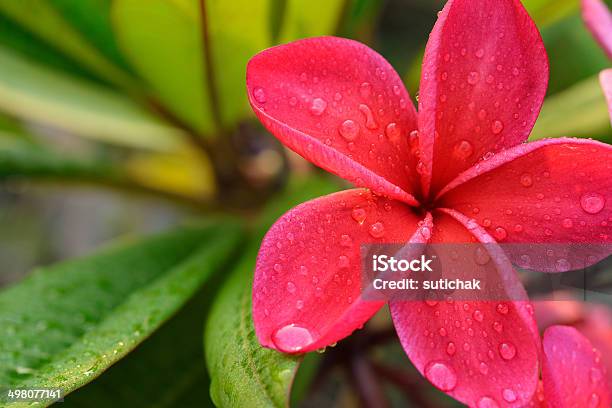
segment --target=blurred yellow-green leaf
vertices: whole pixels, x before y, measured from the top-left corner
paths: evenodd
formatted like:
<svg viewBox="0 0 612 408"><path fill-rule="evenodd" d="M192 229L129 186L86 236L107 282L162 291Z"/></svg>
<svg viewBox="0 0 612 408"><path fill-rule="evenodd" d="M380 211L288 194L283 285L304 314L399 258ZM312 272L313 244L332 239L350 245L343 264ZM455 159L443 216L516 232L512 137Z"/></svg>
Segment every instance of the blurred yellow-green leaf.
<svg viewBox="0 0 612 408"><path fill-rule="evenodd" d="M283 43L301 38L331 34L335 33L338 28L343 9L347 0L286 0L284 19L281 26L279 42Z"/></svg>
<svg viewBox="0 0 612 408"><path fill-rule="evenodd" d="M210 97L211 89L208 81L209 67L205 59L205 53L201 14L199 2L195 0L115 0L112 6L112 19L120 47L133 66L148 83L159 100L175 115L202 134L212 136L217 130L213 111L214 107Z"/></svg>
<svg viewBox="0 0 612 408"><path fill-rule="evenodd" d="M537 122L532 132L531 140L555 137L589 137L608 142L612 141L612 130L610 126L610 120L606 101L597 75L595 75L574 85L566 90L547 98Z"/></svg>
<svg viewBox="0 0 612 408"><path fill-rule="evenodd" d="M165 124L125 96L98 85L60 73L22 58L7 49L0 47L0 110L23 119L47 125L72 133L112 143L160 151L175 151L183 148L185 143L182 132Z"/></svg>
<svg viewBox="0 0 612 408"><path fill-rule="evenodd" d="M94 46L89 42L70 24L64 18L51 4L49 0L0 0L0 12L11 18L32 32L43 40L70 56L93 72L112 83L118 84L128 88L133 80L121 69L111 62Z"/></svg>

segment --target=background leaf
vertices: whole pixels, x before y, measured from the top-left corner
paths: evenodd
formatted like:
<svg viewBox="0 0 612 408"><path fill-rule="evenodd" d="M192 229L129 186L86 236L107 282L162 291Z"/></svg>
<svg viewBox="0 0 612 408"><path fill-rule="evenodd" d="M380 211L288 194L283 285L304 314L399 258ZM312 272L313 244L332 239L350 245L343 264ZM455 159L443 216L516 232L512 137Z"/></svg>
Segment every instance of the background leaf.
<svg viewBox="0 0 612 408"><path fill-rule="evenodd" d="M303 201L333 191L336 185L328 179L313 179L292 184L284 194L273 200L260 219L255 233L243 255L242 259L216 298L211 311L205 328L204 343L207 366L212 379L210 392L215 405L219 407L279 407L288 405L291 385L301 357L288 355L264 348L257 341L254 330L251 312L251 291L254 266L261 239L274 220L291 207Z"/></svg>
<svg viewBox="0 0 612 408"><path fill-rule="evenodd" d="M89 42L70 24L64 18L47 0L22 0L18 1L8 0L0 0L0 11L17 22L48 43L68 55L88 69L110 82L127 88L131 86L132 80L128 75L105 57L94 45Z"/></svg>
<svg viewBox="0 0 612 408"><path fill-rule="evenodd" d="M546 99L540 115L532 132L531 140L555 137L589 137L608 142L612 141L612 130L606 101L597 75L573 85L569 88Z"/></svg>
<svg viewBox="0 0 612 408"><path fill-rule="evenodd" d="M4 330L0 340L0 384L6 387L59 387L69 392L92 380L145 339L189 299L213 272L224 265L238 241L239 229L232 222L217 223L195 228L186 228L147 240L141 243L116 246L89 257L38 270L22 282L0 293L0 326Z"/></svg>
<svg viewBox="0 0 612 408"><path fill-rule="evenodd" d="M217 131L210 94L211 90L207 81L208 69L205 59L200 8L198 0L115 0L112 5L112 21L120 48L137 72L148 82L158 99L175 115L204 135L212 136Z"/></svg>
<svg viewBox="0 0 612 408"><path fill-rule="evenodd" d="M22 58L11 51L0 47L0 108L8 113L26 120L48 125L73 133L109 142L154 150L167 151L181 149L185 145L182 132L166 125L137 105L130 99L107 88L62 74Z"/></svg>

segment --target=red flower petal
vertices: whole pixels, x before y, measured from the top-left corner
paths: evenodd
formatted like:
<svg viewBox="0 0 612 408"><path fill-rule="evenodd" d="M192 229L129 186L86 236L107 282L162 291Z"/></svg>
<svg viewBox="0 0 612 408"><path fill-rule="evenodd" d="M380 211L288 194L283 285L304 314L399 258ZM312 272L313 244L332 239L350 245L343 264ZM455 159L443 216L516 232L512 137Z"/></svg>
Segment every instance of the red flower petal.
<svg viewBox="0 0 612 408"><path fill-rule="evenodd" d="M611 119L612 124L612 69L606 69L600 73L599 77L602 88L607 101L609 114Z"/></svg>
<svg viewBox="0 0 612 408"><path fill-rule="evenodd" d="M354 41L335 37L321 37L302 40L266 50L253 57L247 66L247 84L249 100L260 121L287 146L313 163L362 187L368 187L388 197L398 199L414 205L415 201L411 194L416 181L414 174L415 166L408 135L417 128L416 111L398 75L384 58L364 45Z"/></svg>
<svg viewBox="0 0 612 408"><path fill-rule="evenodd" d="M561 272L590 265L612 253L612 181L610 174L612 167L612 146L594 141L577 139L551 139L521 145L499 153L490 159L480 163L461 174L441 192L440 205L458 210L473 217L488 229L499 242L524 244L506 248L517 252L512 259L521 266L548 272Z"/></svg>
<svg viewBox="0 0 612 408"><path fill-rule="evenodd" d="M437 192L460 172L468 168L480 158L525 141L534 125L545 95L548 79L548 63L543 43L535 25L518 0L452 0L447 2L430 36L424 59L419 100L419 124L422 166L425 173L424 184L429 185L427 170L433 169L432 191Z"/></svg>
<svg viewBox="0 0 612 408"><path fill-rule="evenodd" d="M510 302L484 301L452 302L442 301L437 303L431 302L391 302L390 307L394 323L404 349L417 369L436 386L458 400L473 407L522 406L532 399L538 382L538 364L539 336L528 302ZM448 214L435 215L432 243L495 242L481 228L470 226L470 231L466 228L467 219L452 211L445 210ZM491 258L499 273L514 281L514 291L518 287L526 298L515 271L503 254L491 253ZM476 270L479 265L469 265L463 262L462 267ZM493 250L493 246L487 246L487 250Z"/></svg>
<svg viewBox="0 0 612 408"><path fill-rule="evenodd" d="M610 58L612 58L612 15L605 3L600 0L582 0L581 2L583 18L587 26L593 35L600 44Z"/></svg>
<svg viewBox="0 0 612 408"><path fill-rule="evenodd" d="M257 337L262 345L289 353L312 351L329 345L345 337L364 324L385 303L380 301L366 301L361 298L361 270L360 245L370 242L403 243L408 241L416 230L419 219L405 204L377 197L367 190L358 189L345 191L322 197L297 206L277 221L264 238L257 261L253 292L253 315Z"/></svg>
<svg viewBox="0 0 612 408"><path fill-rule="evenodd" d="M544 391L547 406L563 408L585 407L594 408L609 408L611 403L610 392L606 383L605 371L600 361L600 357L588 340L574 328L566 326L552 326L545 331L543 339L543 348L544 354L542 372Z"/></svg>

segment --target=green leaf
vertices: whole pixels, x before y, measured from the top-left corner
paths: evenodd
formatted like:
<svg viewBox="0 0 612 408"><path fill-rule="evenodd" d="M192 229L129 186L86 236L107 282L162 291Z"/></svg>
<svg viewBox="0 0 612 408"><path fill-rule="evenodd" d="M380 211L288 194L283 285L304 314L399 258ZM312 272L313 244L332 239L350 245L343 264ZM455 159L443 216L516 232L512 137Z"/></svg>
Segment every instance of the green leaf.
<svg viewBox="0 0 612 408"><path fill-rule="evenodd" d="M0 0L0 11L20 24L42 39L71 57L93 72L112 83L130 88L133 81L126 73L111 62L90 43L71 25L65 19L47 0Z"/></svg>
<svg viewBox="0 0 612 408"><path fill-rule="evenodd" d="M205 58L199 1L194 0L117 0L113 2L111 13L114 29L121 49L134 68L149 84L159 100L178 117L205 135L213 135L217 129L214 119L212 102L209 95L211 91L207 78L209 74Z"/></svg>
<svg viewBox="0 0 612 408"><path fill-rule="evenodd" d="M245 89L246 66L250 58L260 51L270 46L272 42L269 17L272 0L235 0L229 1L223 0L203 1L206 6L207 27L209 40L207 45L210 49L212 62L213 78L215 82L215 91L218 96L222 125L227 129L231 129L238 120L242 119L251 112L245 96Z"/></svg>
<svg viewBox="0 0 612 408"><path fill-rule="evenodd" d="M551 24L577 11L579 7L579 0L523 0L523 4L533 19L540 28Z"/></svg>
<svg viewBox="0 0 612 408"><path fill-rule="evenodd" d="M184 147L183 135L180 131L164 124L129 99L104 87L68 76L21 58L7 49L0 47L0 110L20 118L52 126L76 134L101 140L107 142L160 151L176 151Z"/></svg>
<svg viewBox="0 0 612 408"><path fill-rule="evenodd" d="M580 14L577 12L572 15L549 26L542 30L542 36L544 40L550 64L550 79L548 91L549 95L561 91L582 80L590 77L609 67L609 60L603 51L586 28Z"/></svg>
<svg viewBox="0 0 612 408"><path fill-rule="evenodd" d="M610 126L610 119L606 101L597 74L574 85L566 90L556 94L546 99L540 115L532 132L531 140L566 136L577 137L589 137L608 142L612 141L612 130Z"/></svg>
<svg viewBox="0 0 612 408"><path fill-rule="evenodd" d="M122 182L127 181L121 171L111 163L64 156L41 146L24 136L17 135L0 130L0 180L10 177L30 177L52 179L75 180L79 181L94 180L110 182Z"/></svg>
<svg viewBox="0 0 612 408"><path fill-rule="evenodd" d="M280 32L279 42L283 43L306 37L326 35L335 33L337 31L345 4L349 0L286 0L285 13L282 26Z"/></svg>
<svg viewBox="0 0 612 408"><path fill-rule="evenodd" d="M252 281L255 259L261 239L271 223L290 207L308 199L333 191L337 186L326 178L298 182L291 185L287 192L272 201L272 205L264 212L254 235L243 255L241 261L215 300L205 328L204 343L207 366L211 377L211 396L216 406L221 407L247 406L252 407L279 407L288 405L291 385L301 357L283 354L260 346L255 336L251 311L251 295Z"/></svg>
<svg viewBox="0 0 612 408"><path fill-rule="evenodd" d="M215 271L225 265L238 241L240 229L230 221L186 228L137 243L117 245L91 256L38 270L22 282L0 293L0 326L3 332L0 342L0 384L5 387L20 388L57 387L69 392L92 380L138 345L179 309Z"/></svg>
<svg viewBox="0 0 612 408"><path fill-rule="evenodd" d="M215 287L209 280L203 289L184 307L149 338L93 382L69 395L62 406L66 408L73 407L87 408L97 406L106 407L155 408L192 407L213 407L206 387L210 382L203 363L204 357L201 342L202 328Z"/></svg>
<svg viewBox="0 0 612 408"><path fill-rule="evenodd" d="M114 36L110 19L110 12L112 0L47 0L62 16L62 17L83 35L95 48L122 69L129 71L129 67L120 52Z"/></svg>

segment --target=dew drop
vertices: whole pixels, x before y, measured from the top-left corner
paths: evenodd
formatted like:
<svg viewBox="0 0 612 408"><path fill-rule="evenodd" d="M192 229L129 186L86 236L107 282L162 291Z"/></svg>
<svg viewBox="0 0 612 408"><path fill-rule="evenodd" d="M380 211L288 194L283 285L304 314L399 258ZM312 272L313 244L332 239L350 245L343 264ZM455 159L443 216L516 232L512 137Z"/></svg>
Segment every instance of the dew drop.
<svg viewBox="0 0 612 408"><path fill-rule="evenodd" d="M479 246L479 247L476 248L474 255L475 262L479 265L484 265L488 263L490 259L488 252L485 248Z"/></svg>
<svg viewBox="0 0 612 408"><path fill-rule="evenodd" d="M429 240L431 237L431 230L429 227L425 226L423 226L420 231L421 236L426 240Z"/></svg>
<svg viewBox="0 0 612 408"><path fill-rule="evenodd" d="M482 322L484 320L484 316L482 312L478 309L474 311L472 316L474 317L472 318L478 322Z"/></svg>
<svg viewBox="0 0 612 408"><path fill-rule="evenodd" d="M484 375L486 375L487 374L489 369L488 365L484 362L480 362L479 367L479 372Z"/></svg>
<svg viewBox="0 0 612 408"><path fill-rule="evenodd" d="M295 97L291 97L289 100L289 105L293 107L297 105L298 101L299 100Z"/></svg>
<svg viewBox="0 0 612 408"><path fill-rule="evenodd" d="M517 397L515 392L511 389L504 389L502 392L502 396L505 401L511 403L516 401Z"/></svg>
<svg viewBox="0 0 612 408"><path fill-rule="evenodd" d="M605 205L605 198L601 194L594 192L586 193L581 196L580 201L580 205L584 211L590 214L596 214L602 211Z"/></svg>
<svg viewBox="0 0 612 408"><path fill-rule="evenodd" d="M464 160L468 158L472 155L474 151L473 146L470 142L466 140L462 140L457 143L454 147L453 152L454 156L458 158L459 159Z"/></svg>
<svg viewBox="0 0 612 408"><path fill-rule="evenodd" d="M290 281L289 281L286 286L287 291L292 294L294 294L296 291L296 287L294 283Z"/></svg>
<svg viewBox="0 0 612 408"><path fill-rule="evenodd" d="M507 231L502 227L497 227L496 229L495 227L494 234L495 238L500 241L505 239L507 236Z"/></svg>
<svg viewBox="0 0 612 408"><path fill-rule="evenodd" d="M481 58L483 57L485 52L484 49L480 48L482 49L478 49L475 54L477 58Z"/></svg>
<svg viewBox="0 0 612 408"><path fill-rule="evenodd" d="M303 309L304 303L302 300L297 300L296 303L296 309L301 310Z"/></svg>
<svg viewBox="0 0 612 408"><path fill-rule="evenodd" d="M369 106L364 104L360 104L359 107L360 112L362 113L365 119L366 123L365 122L366 128L373 130L378 128L378 125L375 120L372 112Z"/></svg>
<svg viewBox="0 0 612 408"><path fill-rule="evenodd" d="M340 245L347 248L352 247L352 240L350 236L345 234L342 234L340 240Z"/></svg>
<svg viewBox="0 0 612 408"><path fill-rule="evenodd" d="M478 72L474 71L473 71L469 73L468 76L467 80L470 85L475 85L479 82L480 78L480 74Z"/></svg>
<svg viewBox="0 0 612 408"><path fill-rule="evenodd" d="M352 218L361 225L362 224L363 224L365 220L367 215L365 210L361 208L354 208L351 213Z"/></svg>
<svg viewBox="0 0 612 408"><path fill-rule="evenodd" d="M275 331L272 335L272 340L278 349L284 352L293 353L298 352L313 342L313 337L309 330L294 324L289 324Z"/></svg>
<svg viewBox="0 0 612 408"><path fill-rule="evenodd" d="M327 102L324 99L320 98L314 98L312 101L311 108L310 106L310 111L313 115L318 116L322 115L325 111L327 106Z"/></svg>
<svg viewBox="0 0 612 408"><path fill-rule="evenodd" d="M480 399L477 404L477 408L499 408L499 406L497 402L493 399L489 397L485 396Z"/></svg>
<svg viewBox="0 0 612 408"><path fill-rule="evenodd" d="M348 119L343 122L339 128L339 132L344 139L348 141L353 141L358 137L359 133L359 125L352 120Z"/></svg>
<svg viewBox="0 0 612 408"><path fill-rule="evenodd" d="M367 82L363 82L360 86L359 91L362 97L366 98L370 96L371 94L372 89L371 84Z"/></svg>
<svg viewBox="0 0 612 408"><path fill-rule="evenodd" d="M346 256L343 255L338 258L338 267L341 268L348 268L350 264L350 262L347 256Z"/></svg>
<svg viewBox="0 0 612 408"><path fill-rule="evenodd" d="M505 303L498 303L496 307L497 312L503 315L507 315L509 311L509 306Z"/></svg>
<svg viewBox="0 0 612 408"><path fill-rule="evenodd" d="M369 231L370 235L375 238L381 238L385 233L384 225L380 222L376 222L370 226Z"/></svg>
<svg viewBox="0 0 612 408"><path fill-rule="evenodd" d="M571 265L567 259L563 258L559 258L556 262L555 265L555 269L559 272L566 272L570 270L571 269Z"/></svg>
<svg viewBox="0 0 612 408"><path fill-rule="evenodd" d="M600 398L598 394L594 393L592 393L589 399L588 406L590 408L596 408L599 406L600 402Z"/></svg>
<svg viewBox="0 0 612 408"><path fill-rule="evenodd" d="M434 385L438 388L443 391L449 391L454 389L457 383L457 377L454 370L446 364L442 362L431 362L425 369L425 375L428 380Z"/></svg>
<svg viewBox="0 0 612 408"><path fill-rule="evenodd" d="M499 346L498 350L501 357L505 360L510 360L514 358L516 354L516 348L512 343L506 342L502 342Z"/></svg>
<svg viewBox="0 0 612 408"><path fill-rule="evenodd" d="M399 142L400 135L401 133L399 127L396 123L392 122L387 125L385 129L385 133L388 139L392 142L397 143L398 140Z"/></svg>
<svg viewBox="0 0 612 408"><path fill-rule="evenodd" d="M256 87L253 91L253 95L254 97L257 102L262 104L266 102L267 99L266 96L264 89L260 87Z"/></svg>
<svg viewBox="0 0 612 408"><path fill-rule="evenodd" d="M492 132L495 134L500 134L502 131L504 127L503 123L501 121L497 120L495 120L492 125Z"/></svg>
<svg viewBox="0 0 612 408"><path fill-rule="evenodd" d="M529 187L532 186L533 182L532 176L528 173L525 173L521 175L520 180L521 185L525 187Z"/></svg>
<svg viewBox="0 0 612 408"><path fill-rule="evenodd" d="M456 347L454 343L452 342L450 342L447 344L446 351L449 356L453 356L456 352Z"/></svg>
<svg viewBox="0 0 612 408"><path fill-rule="evenodd" d="M304 276L306 276L308 273L308 268L306 266L302 265L301 267L300 265L300 274Z"/></svg>
<svg viewBox="0 0 612 408"><path fill-rule="evenodd" d="M498 321L495 321L493 324L493 328L496 332L501 333L503 329L503 325Z"/></svg>

